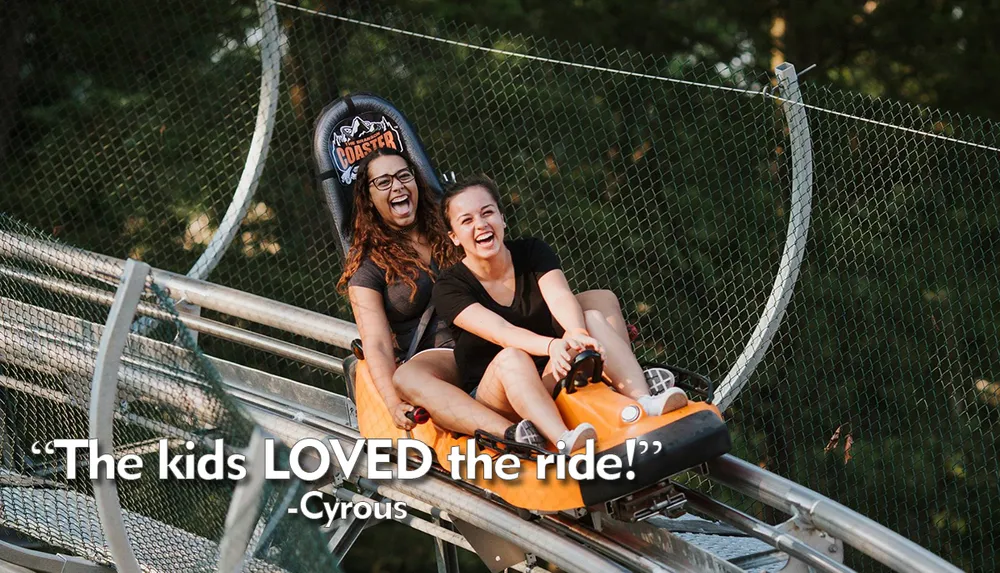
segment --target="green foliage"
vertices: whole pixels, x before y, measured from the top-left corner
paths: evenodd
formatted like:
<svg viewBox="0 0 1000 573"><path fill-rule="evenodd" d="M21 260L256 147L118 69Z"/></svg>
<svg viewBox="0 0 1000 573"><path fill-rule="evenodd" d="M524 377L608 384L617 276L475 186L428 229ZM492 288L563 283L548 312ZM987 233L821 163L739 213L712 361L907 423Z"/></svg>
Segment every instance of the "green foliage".
<svg viewBox="0 0 1000 573"><path fill-rule="evenodd" d="M1000 87L1000 79L981 72L1000 68L1000 57L995 46L995 31L1000 21L1000 12L995 4L945 0L933 2L887 2L875 0L799 2L765 2L686 0L666 3L653 0L527 0L517 3L506 0L485 0L471 4L460 0L381 0L383 6L398 6L434 17L581 44L580 56L612 50L635 50L652 57L695 57L713 66L715 62L748 64L759 71L769 71L775 53L803 68L816 63L818 69L808 74L808 82L998 119L1000 114L994 94Z"/></svg>

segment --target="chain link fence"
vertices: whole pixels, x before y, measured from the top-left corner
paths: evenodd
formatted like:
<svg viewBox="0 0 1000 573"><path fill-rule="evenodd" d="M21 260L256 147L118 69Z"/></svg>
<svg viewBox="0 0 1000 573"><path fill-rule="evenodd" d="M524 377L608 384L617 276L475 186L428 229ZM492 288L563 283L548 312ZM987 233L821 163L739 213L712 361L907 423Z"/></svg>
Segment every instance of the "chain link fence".
<svg viewBox="0 0 1000 573"><path fill-rule="evenodd" d="M491 175L501 186L513 235L542 237L557 248L574 289L606 288L619 295L627 319L640 329L635 349L642 360L678 364L723 381L751 335L770 295L788 230L793 167L787 123L769 75L748 59L716 64L698 53L655 56L561 43L373 9L326 14L276 2L280 48L280 98L262 175L230 248L207 280L351 321L347 301L334 289L342 267L336 237L311 161L313 124L322 107L340 95L365 91L388 99L409 118L439 171ZM805 257L784 324L728 414L738 455L835 499L918 542L969 571L991 569L1000 528L995 427L1000 420L996 252L1000 241L1000 130L994 123L806 84L801 88L812 139L813 200ZM15 126L0 159L0 210L76 246L182 273L190 271L220 227L248 160L261 90L261 45L265 38L256 4L212 0L191 17L183 2L68 4L41 14L28 47ZM205 352L328 389L343 391L343 382L317 370L203 336ZM339 356L342 350L208 312L207 316ZM713 489L713 494L774 523L784 518ZM848 564L865 572L875 567L849 553Z"/></svg>
<svg viewBox="0 0 1000 573"><path fill-rule="evenodd" d="M140 313L159 317L156 328L143 336L129 335L117 371L110 432L115 460L131 455L135 461L124 473L119 462L115 482L122 523L140 569L145 572L219 571L221 556L235 550L245 571L288 572L338 571L337 559L326 550L326 540L317 523L282 513L306 491L297 481L268 480L258 494L244 494L245 505L235 498L237 481L226 456L244 452L246 472L255 471L248 450L255 422L230 397L217 370L194 343L165 290L153 282L140 304ZM96 424L93 380L102 356L99 351L120 272L107 272L38 231L5 216L0 216L0 398L0 530L27 536L55 550L101 564L125 567L113 554L113 534L108 531L109 510L103 513L86 447L75 452L72 462L54 440L82 440L103 433ZM240 513L249 516L250 544L247 548L225 537ZM278 467L287 469L290 444L280 442L275 453ZM210 454L218 458L209 464L197 460ZM96 471L105 476L109 470L98 463Z"/></svg>

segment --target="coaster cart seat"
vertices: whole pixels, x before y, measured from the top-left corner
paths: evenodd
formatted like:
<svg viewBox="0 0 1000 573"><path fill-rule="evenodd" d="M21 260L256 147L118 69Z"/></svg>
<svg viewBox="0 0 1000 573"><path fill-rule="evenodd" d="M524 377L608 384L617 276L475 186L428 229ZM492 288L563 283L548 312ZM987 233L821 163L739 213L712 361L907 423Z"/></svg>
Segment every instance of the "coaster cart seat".
<svg viewBox="0 0 1000 573"><path fill-rule="evenodd" d="M542 480L535 475L538 456L556 451L551 443L545 451L505 441L482 431L470 437L438 427L422 408L416 409L418 425L408 433L396 427L369 373L359 339L354 344L354 355L345 363L350 397L355 401L360 434L367 438L416 438L431 447L436 457L435 463L447 474L451 471L447 456L455 446L466 455L512 453L521 458L519 476L514 480L476 478L462 480L488 495L524 512L549 513L599 507L618 519L637 520L679 508L684 502L670 486L670 477L701 465L729 451L732 441L719 409L711 404L712 386L707 378L683 369L668 366L691 399L686 407L660 416L648 416L631 399L613 390L612 381L605 377L599 355L590 351L579 354L569 375L555 387L553 396L568 428L587 421L596 427L595 461L612 454L622 461L620 479L558 480L553 470ZM385 100L370 94L355 94L338 99L326 107L315 124L314 153L320 180L345 258L350 246L352 228L352 188L358 162L379 147L392 147L409 157L418 177L428 185L431 193L440 196L441 185L418 137L402 113ZM630 458L626 441L633 439L638 441ZM634 471L632 480L624 477Z"/></svg>

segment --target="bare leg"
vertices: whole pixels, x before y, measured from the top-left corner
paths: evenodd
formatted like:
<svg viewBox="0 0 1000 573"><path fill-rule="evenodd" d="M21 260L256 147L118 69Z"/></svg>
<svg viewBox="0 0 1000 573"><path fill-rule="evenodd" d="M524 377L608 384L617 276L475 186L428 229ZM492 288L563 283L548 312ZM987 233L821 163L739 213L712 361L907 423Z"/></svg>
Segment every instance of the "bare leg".
<svg viewBox="0 0 1000 573"><path fill-rule="evenodd" d="M609 290L591 290L577 294L576 298L584 311L591 310L599 311L617 335L630 344L631 342L626 324L619 301L615 293ZM591 328L588 323L588 330Z"/></svg>
<svg viewBox="0 0 1000 573"><path fill-rule="evenodd" d="M523 418L531 421L542 435L552 443L556 443L568 430L548 390L545 387L530 356L519 349L507 348L499 353L487 369L476 393L476 399L501 414L506 416Z"/></svg>
<svg viewBox="0 0 1000 573"><path fill-rule="evenodd" d="M604 368L620 392L634 399L650 394L642 368L632 352L630 345L615 332L604 315L596 310L586 310L584 314L587 328L593 338L597 339L605 348L605 357Z"/></svg>
<svg viewBox="0 0 1000 573"><path fill-rule="evenodd" d="M597 339L605 348L606 353L604 365L609 376L614 382L620 392L638 401L647 414L658 415L684 407L687 403L687 397L680 388L670 388L655 397L652 396L643 371L631 350L629 343L621 339L601 313L594 310L589 310L584 313L587 328L593 338Z"/></svg>
<svg viewBox="0 0 1000 573"><path fill-rule="evenodd" d="M393 382L397 390L408 403L426 408L437 425L452 431L472 436L479 429L501 436L513 422L482 404L458 387L459 375L453 352L439 350L420 353L398 368L393 377Z"/></svg>

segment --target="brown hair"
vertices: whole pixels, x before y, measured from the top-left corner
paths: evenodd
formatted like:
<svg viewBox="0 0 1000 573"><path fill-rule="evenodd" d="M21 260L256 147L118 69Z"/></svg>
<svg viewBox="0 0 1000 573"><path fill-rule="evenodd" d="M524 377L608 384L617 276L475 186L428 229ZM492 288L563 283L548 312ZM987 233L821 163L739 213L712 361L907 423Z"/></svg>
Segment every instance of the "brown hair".
<svg viewBox="0 0 1000 573"><path fill-rule="evenodd" d="M398 156L403 158L414 174L417 193L416 228L431 244L433 258L444 269L460 260L459 254L449 239L434 198L420 175L406 156L392 148L380 148L365 157L359 164L353 190L353 214L354 226L352 242L342 275L337 286L342 293L346 290L347 284L366 257L386 273L386 283L392 283L400 280L411 287L410 301L415 298L417 287L415 283L421 269L434 278L434 274L428 266L424 264L404 233L394 229L385 224L372 202L369 190L369 165L375 158L387 156Z"/></svg>
<svg viewBox="0 0 1000 573"><path fill-rule="evenodd" d="M447 212L450 201L455 197L467 190L474 187L482 187L488 190L490 194L495 201L502 214L502 205L500 197L499 187L492 179L485 175L477 175L465 179L449 186L444 190L441 202L441 211L440 216L447 230L452 231Z"/></svg>

